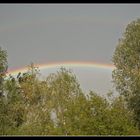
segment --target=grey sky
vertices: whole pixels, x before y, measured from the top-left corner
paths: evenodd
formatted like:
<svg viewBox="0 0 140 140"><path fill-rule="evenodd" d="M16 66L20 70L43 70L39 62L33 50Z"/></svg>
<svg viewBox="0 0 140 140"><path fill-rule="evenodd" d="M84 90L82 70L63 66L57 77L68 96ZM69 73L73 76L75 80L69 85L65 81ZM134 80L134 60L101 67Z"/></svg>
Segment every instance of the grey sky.
<svg viewBox="0 0 140 140"><path fill-rule="evenodd" d="M140 17L140 5L138 4L100 4L10 4L0 4L0 44L2 48L7 50L8 54L8 58L9 68L13 68L26 66L31 62L39 63L43 63L65 61L94 61L102 63L112 63L111 59L119 38L121 37L124 30L127 24L136 19Z"/></svg>

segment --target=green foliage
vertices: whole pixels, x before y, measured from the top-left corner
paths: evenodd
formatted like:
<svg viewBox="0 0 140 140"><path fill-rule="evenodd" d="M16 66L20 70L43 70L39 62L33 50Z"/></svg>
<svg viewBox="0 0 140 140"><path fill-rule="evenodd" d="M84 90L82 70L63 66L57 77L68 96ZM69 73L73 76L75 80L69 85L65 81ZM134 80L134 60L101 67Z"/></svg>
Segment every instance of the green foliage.
<svg viewBox="0 0 140 140"><path fill-rule="evenodd" d="M7 53L4 49L3 51L1 47L0 48L0 70L1 74L5 73L7 69Z"/></svg>
<svg viewBox="0 0 140 140"><path fill-rule="evenodd" d="M134 111L134 117L140 129L140 109L139 105L140 101L140 60L140 19L138 19L128 24L128 25L123 36L120 40L118 45L115 51L113 58L114 66L115 64L116 68L113 72L113 76L116 88L121 94L125 96L127 101L128 101L128 105L130 108L130 109Z"/></svg>
<svg viewBox="0 0 140 140"><path fill-rule="evenodd" d="M0 96L2 96L3 92L3 83L6 71L7 71L7 66L8 68L7 63L7 53L4 49L3 51L1 47L0 48Z"/></svg>
<svg viewBox="0 0 140 140"><path fill-rule="evenodd" d="M0 121L0 134L3 135L134 135L139 134L137 127L135 127L132 117L131 111L126 107L125 102L122 97L114 98L113 102L109 102L105 97L100 96L95 93L91 91L87 96L83 93L78 82L75 75L69 70L62 68L56 73L50 74L44 81L38 78L38 72L32 64L29 70L24 74L19 73L16 78L9 76L5 81L5 91L7 96L1 98Z"/></svg>

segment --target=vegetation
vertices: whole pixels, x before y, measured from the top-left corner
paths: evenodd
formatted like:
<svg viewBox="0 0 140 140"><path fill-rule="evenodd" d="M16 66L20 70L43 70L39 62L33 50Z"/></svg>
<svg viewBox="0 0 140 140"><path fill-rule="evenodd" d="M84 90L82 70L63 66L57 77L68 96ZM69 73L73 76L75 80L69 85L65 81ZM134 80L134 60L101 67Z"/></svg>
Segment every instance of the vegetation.
<svg viewBox="0 0 140 140"><path fill-rule="evenodd" d="M120 40L118 45L116 49L113 57L113 61L116 67L116 68L113 72L113 76L116 87L116 89L122 94L120 95L124 95L127 102L128 107L134 112L134 119L137 126L138 124L139 130L140 128L140 19L138 19L128 24L128 25L125 32L123 36Z"/></svg>
<svg viewBox="0 0 140 140"><path fill-rule="evenodd" d="M6 76L7 64L7 53L0 48L0 70L1 74L0 76L1 80L0 87L1 92L0 101L0 135L140 135L140 110L139 106L140 100L139 88L140 89L140 59L139 55L140 41L139 43L140 35L140 19L134 21L128 25L122 39L121 38L113 56L113 61L116 68L113 72L113 77L116 88L120 95L116 97L113 97L113 93L109 93L106 98L91 90L88 94L84 94L76 77L71 70L68 70L62 67L60 70L47 76L43 81L40 77L39 68L36 68L32 62L25 73L19 73L16 77L11 75Z"/></svg>
<svg viewBox="0 0 140 140"><path fill-rule="evenodd" d="M7 70L7 52L3 50L2 49L0 46L0 96L2 96L3 88L4 77Z"/></svg>

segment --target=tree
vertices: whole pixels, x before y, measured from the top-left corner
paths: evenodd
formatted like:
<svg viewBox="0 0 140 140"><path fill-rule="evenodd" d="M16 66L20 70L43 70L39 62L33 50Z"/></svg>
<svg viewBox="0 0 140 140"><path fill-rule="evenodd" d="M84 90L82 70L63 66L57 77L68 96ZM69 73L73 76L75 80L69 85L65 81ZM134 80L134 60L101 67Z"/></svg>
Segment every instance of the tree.
<svg viewBox="0 0 140 140"><path fill-rule="evenodd" d="M121 95L124 95L126 100L127 100L128 106L132 110L134 111L134 118L136 121L140 130L140 19L136 19L138 20L133 21L127 26L122 38L120 39L117 47L113 56L113 61L116 68L113 72L112 76L113 76L114 81L117 91L120 92Z"/></svg>
<svg viewBox="0 0 140 140"><path fill-rule="evenodd" d="M85 125L86 124L82 129L83 134L90 135L133 135L138 134L138 130L134 125L132 118L132 113L126 108L125 103L122 97L121 96L114 98L112 102L108 102L107 98L101 96L96 93L91 91L89 94L88 103L86 106L86 108L85 112L88 112L87 116L82 118L81 121L82 123L85 119L86 121Z"/></svg>
<svg viewBox="0 0 140 140"><path fill-rule="evenodd" d="M6 115L5 115L7 111L6 107L5 109L6 106L4 102L5 102L4 93L3 95L4 85L4 80L5 74L7 70L7 52L0 47L0 133L3 134L4 134L7 126L8 125L10 124L9 120L8 120Z"/></svg>
<svg viewBox="0 0 140 140"><path fill-rule="evenodd" d="M59 134L66 135L69 133L68 130L66 119L66 113L69 107L70 106L71 106L79 96L84 96L81 89L76 77L70 70L66 70L66 69L62 67L57 73L50 74L47 78L46 81L46 83L48 87L47 92L49 99L48 103L50 103L50 105L53 111L55 112L57 121L56 122L56 128ZM57 128L61 128L62 129L57 129Z"/></svg>
<svg viewBox="0 0 140 140"><path fill-rule="evenodd" d="M48 97L49 97L47 89L47 85L45 81L41 81L38 77L39 73L39 69L37 67L36 68L32 62L31 65L28 66L28 71L22 74L19 73L17 77L18 77L18 80L17 80L20 86L20 92L23 96L24 104L26 112L26 120L25 120L23 125L16 131L16 135L17 133L20 135L49 135L53 128L53 122L51 119L50 109L51 110L48 104Z"/></svg>
<svg viewBox="0 0 140 140"><path fill-rule="evenodd" d="M3 93L3 87L4 77L8 67L7 62L7 53L4 49L3 51L1 47L0 48L0 95L4 94Z"/></svg>
<svg viewBox="0 0 140 140"><path fill-rule="evenodd" d="M37 91L39 84L39 80L37 76L39 75L39 69L37 67L36 68L32 62L31 65L28 66L28 68L27 72L21 74L20 72L17 76L17 81L19 85L20 93L21 91L24 97L27 102L27 103L32 104L37 103L35 102L39 102L39 99L41 95L39 94L42 94L38 92L40 91Z"/></svg>

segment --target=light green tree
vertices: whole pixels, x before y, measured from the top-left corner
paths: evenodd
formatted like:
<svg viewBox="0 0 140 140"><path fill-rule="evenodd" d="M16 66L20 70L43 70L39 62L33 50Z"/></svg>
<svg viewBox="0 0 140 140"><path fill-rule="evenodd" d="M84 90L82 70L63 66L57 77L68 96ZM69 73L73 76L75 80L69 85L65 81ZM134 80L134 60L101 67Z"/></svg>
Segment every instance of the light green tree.
<svg viewBox="0 0 140 140"><path fill-rule="evenodd" d="M76 77L70 70L66 70L66 69L62 67L57 73L54 73L47 77L46 81L48 86L48 88L47 92L49 96L50 100L49 99L50 105L52 109L56 115L56 120L57 120L55 125L56 125L57 134L66 135L68 135L69 131L68 130L67 123L66 112L71 104L73 104L75 101L79 96L83 96L81 89Z"/></svg>
<svg viewBox="0 0 140 140"><path fill-rule="evenodd" d="M28 70L24 73L19 73L17 76L17 80L16 80L19 86L19 91L22 96L24 103L25 116L24 123L19 127L17 131L15 131L15 134L22 135L48 135L53 132L53 122L51 119L51 110L49 106L49 99L50 97L47 91L48 86L47 85L46 81L43 81L39 79L39 69L35 67L35 66L32 62L31 65L28 66Z"/></svg>

